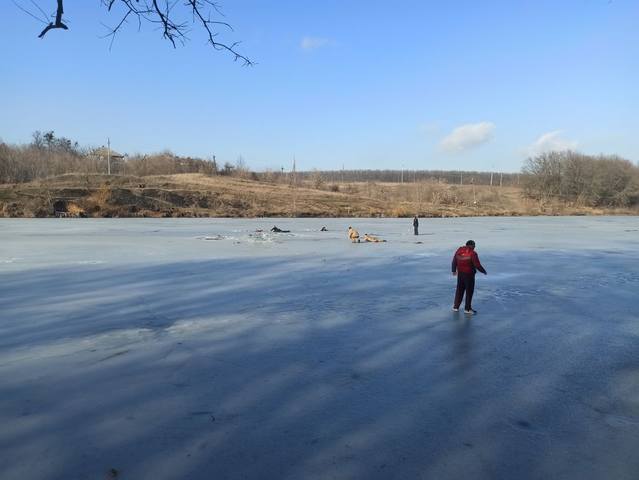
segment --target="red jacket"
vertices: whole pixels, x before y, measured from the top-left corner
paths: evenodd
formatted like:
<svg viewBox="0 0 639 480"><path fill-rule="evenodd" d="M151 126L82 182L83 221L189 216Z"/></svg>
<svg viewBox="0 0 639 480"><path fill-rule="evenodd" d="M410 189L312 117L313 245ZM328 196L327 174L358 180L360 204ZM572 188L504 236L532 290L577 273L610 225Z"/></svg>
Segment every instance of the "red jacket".
<svg viewBox="0 0 639 480"><path fill-rule="evenodd" d="M452 272L454 273L457 271L461 273L474 274L478 270L486 275L486 271L480 263L477 253L470 246L462 246L457 249L452 261Z"/></svg>

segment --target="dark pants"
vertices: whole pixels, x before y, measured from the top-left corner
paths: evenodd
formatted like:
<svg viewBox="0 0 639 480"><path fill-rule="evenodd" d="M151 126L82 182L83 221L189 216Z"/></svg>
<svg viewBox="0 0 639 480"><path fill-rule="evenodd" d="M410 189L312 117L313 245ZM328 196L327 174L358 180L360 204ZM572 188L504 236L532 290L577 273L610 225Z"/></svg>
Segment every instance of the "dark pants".
<svg viewBox="0 0 639 480"><path fill-rule="evenodd" d="M418 226L414 226L414 235L418 235Z"/></svg>
<svg viewBox="0 0 639 480"><path fill-rule="evenodd" d="M459 308L465 293L465 310L468 311L472 309L472 299L474 291L475 279L475 273L467 273L457 272L457 285L454 303L454 308Z"/></svg>

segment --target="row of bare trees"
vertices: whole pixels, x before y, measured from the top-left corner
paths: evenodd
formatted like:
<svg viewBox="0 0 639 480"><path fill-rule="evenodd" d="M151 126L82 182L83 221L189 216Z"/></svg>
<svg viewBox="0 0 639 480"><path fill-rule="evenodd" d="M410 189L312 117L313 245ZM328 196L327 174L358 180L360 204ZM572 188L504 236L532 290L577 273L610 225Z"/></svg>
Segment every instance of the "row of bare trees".
<svg viewBox="0 0 639 480"><path fill-rule="evenodd" d="M86 148L65 137L57 137L53 131L44 132L36 131L28 145L10 145L0 142L0 183L22 183L71 173L86 174L103 174L107 172L109 159L111 173L140 176L197 173L209 175L223 175L264 180L279 183L310 183L316 188L335 186L343 182L397 182L414 183L426 180L452 184L512 185L519 182L519 174L494 175L484 172L447 172L429 171L359 170L296 172L266 172L258 175L251 171L241 156L234 164L226 163L220 168L214 157L208 160L178 156L168 151L155 154L107 158L103 149ZM522 170L521 184L527 197L543 201L555 199L580 205L620 207L639 205L639 168L629 161L616 156L590 156L575 152L564 151L543 153L526 161Z"/></svg>
<svg viewBox="0 0 639 480"><path fill-rule="evenodd" d="M33 134L32 142L28 145L16 146L0 143L0 183L19 183L66 173L83 171L86 151L79 147L77 143L63 137L56 137L52 131L44 133L37 131Z"/></svg>
<svg viewBox="0 0 639 480"><path fill-rule="evenodd" d="M241 157L235 164L226 163L219 168L214 158L208 160L190 157L181 157L168 151L147 155L121 156L114 154L110 157L104 148L99 149L82 147L76 142L64 137L57 137L53 131L44 132L36 131L32 137L32 141L26 145L11 145L0 142L0 183L23 183L71 173L88 174L103 174L109 170L113 173L142 176L153 175L166 175L182 173L200 173L210 175L229 175L246 177L250 175L249 169Z"/></svg>
<svg viewBox="0 0 639 480"><path fill-rule="evenodd" d="M581 205L594 206L623 207L639 205L639 168L631 162L616 156L591 156L569 151L543 153L526 161L523 168L522 185L527 196L541 201L559 199Z"/></svg>
<svg viewBox="0 0 639 480"><path fill-rule="evenodd" d="M184 173L199 173L209 175L219 174L215 160L208 161L197 158L177 156L168 150L157 154L145 155L136 155L126 159L115 172L123 174L140 176L157 175L168 175Z"/></svg>
<svg viewBox="0 0 639 480"><path fill-rule="evenodd" d="M516 186L519 181L519 174L512 173L466 171L423 170L363 170L348 170L308 171L297 172L298 178L315 182L319 178L324 182L340 183L349 182L376 182L399 183L436 182L454 185L491 185Z"/></svg>

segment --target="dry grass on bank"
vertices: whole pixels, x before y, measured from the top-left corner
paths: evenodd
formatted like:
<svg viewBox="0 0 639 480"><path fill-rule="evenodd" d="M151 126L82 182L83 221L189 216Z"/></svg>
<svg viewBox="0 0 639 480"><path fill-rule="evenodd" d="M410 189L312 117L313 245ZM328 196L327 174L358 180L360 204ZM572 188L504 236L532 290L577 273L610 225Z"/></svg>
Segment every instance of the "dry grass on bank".
<svg viewBox="0 0 639 480"><path fill-rule="evenodd" d="M526 199L519 188L494 186L454 185L432 182L404 183L377 183L373 182L320 184L310 181L295 184L259 181L223 176L209 176L198 174L181 174L177 175L143 177L94 175L67 175L27 184L0 185L0 217L46 217L61 213L70 216L115 217L147 216L226 217L254 217L259 216L292 217L296 216L323 217L406 217L416 214L426 217L532 215L638 214L636 210L594 209L582 206L553 202L542 203Z"/></svg>

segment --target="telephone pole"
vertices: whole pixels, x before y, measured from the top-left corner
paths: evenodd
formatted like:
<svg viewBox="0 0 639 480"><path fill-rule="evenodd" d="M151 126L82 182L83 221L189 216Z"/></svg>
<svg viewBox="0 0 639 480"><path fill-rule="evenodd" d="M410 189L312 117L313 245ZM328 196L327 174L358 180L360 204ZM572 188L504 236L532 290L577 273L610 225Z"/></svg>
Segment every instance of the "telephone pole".
<svg viewBox="0 0 639 480"><path fill-rule="evenodd" d="M292 216L295 217L296 215L296 197L297 193L296 188L296 163L295 154L293 160L292 172L292 176L293 196L293 209Z"/></svg>
<svg viewBox="0 0 639 480"><path fill-rule="evenodd" d="M296 181L296 162L295 155L293 159L292 170L292 179L294 185Z"/></svg>
<svg viewBox="0 0 639 480"><path fill-rule="evenodd" d="M107 147L108 145L107 152L107 159L108 175L111 175L110 158L111 151L110 148L110 138L108 138L107 141Z"/></svg>

